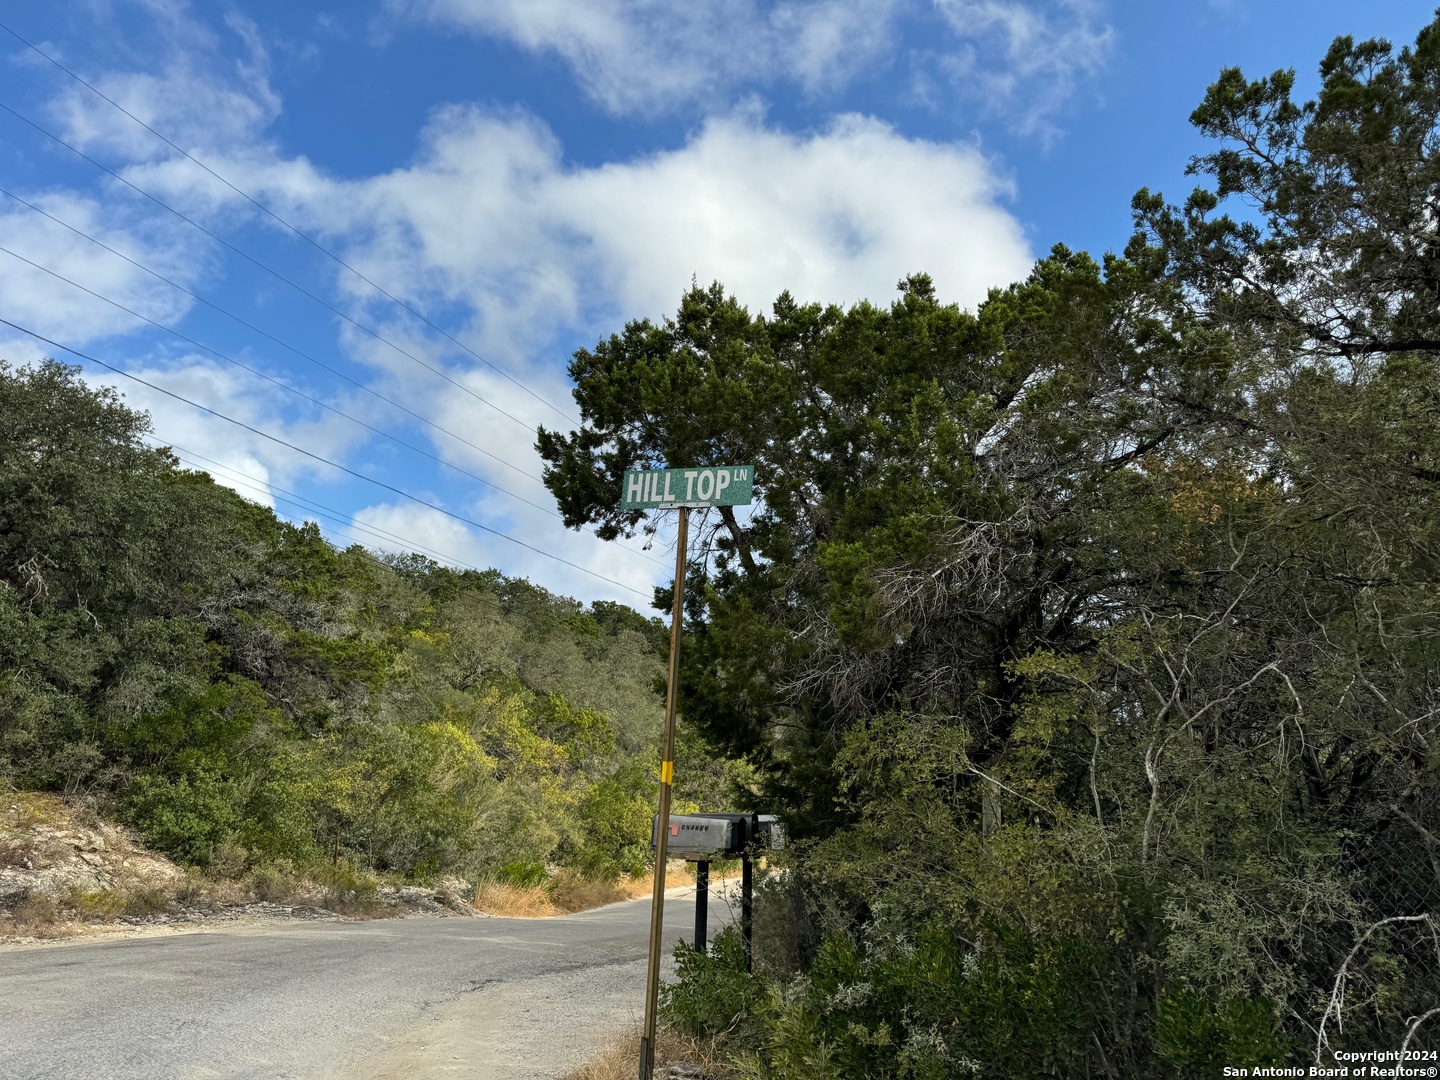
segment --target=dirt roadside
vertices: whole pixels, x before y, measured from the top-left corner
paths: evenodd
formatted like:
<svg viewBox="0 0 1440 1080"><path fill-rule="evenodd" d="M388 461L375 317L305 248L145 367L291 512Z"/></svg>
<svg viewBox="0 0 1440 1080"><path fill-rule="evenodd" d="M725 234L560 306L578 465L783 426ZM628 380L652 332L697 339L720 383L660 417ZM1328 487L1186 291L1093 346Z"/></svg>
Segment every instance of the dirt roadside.
<svg viewBox="0 0 1440 1080"><path fill-rule="evenodd" d="M559 1080L592 1060L621 1037L639 1029L643 1019L646 961L635 961L553 973L526 980L481 987L438 1009L434 1021L408 1032L383 1053L365 1063L326 1075L323 1080ZM729 919L718 914L738 909L738 879L712 885L712 929L721 929ZM695 897L692 884L666 890L667 906ZM674 972L673 957L665 956L661 969L661 981L670 981Z"/></svg>

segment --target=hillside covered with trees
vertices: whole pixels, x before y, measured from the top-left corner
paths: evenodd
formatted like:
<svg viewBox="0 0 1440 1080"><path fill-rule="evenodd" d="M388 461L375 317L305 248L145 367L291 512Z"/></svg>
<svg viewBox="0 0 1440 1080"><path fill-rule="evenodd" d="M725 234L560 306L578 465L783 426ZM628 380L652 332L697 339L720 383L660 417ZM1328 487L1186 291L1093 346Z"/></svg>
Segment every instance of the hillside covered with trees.
<svg viewBox="0 0 1440 1080"><path fill-rule="evenodd" d="M666 634L659 622L613 602L580 603L497 573L450 570L420 556L378 557L360 546L338 551L311 524L295 527L146 444L149 421L108 391L91 389L73 369L52 362L33 368L0 367L0 785L79 796L134 828L146 843L191 866L336 863L408 879L506 874L532 882L548 863L599 877L643 872L649 858ZM722 767L697 764L679 798L714 802L725 788Z"/></svg>
<svg viewBox="0 0 1440 1080"><path fill-rule="evenodd" d="M1440 22L1406 48L1341 38L1321 61L1318 98L1293 101L1293 72L1253 80L1227 69L1191 118L1215 146L1191 165L1203 183L1182 205L1140 191L1129 244L1100 260L1060 246L972 313L944 303L923 273L905 279L896 303L836 308L780 296L768 314L751 313L719 286L691 289L673 319L635 322L574 359L581 431L542 433L540 446L567 522L621 536L644 524L616 507L625 467L755 463L754 517L710 516L692 566L681 706L717 743L758 767L765 807L786 813L797 842L751 977L731 947L681 957L683 981L668 997L671 1021L698 1035L722 1033L741 1075L770 1078L1219 1076L1222 1067L1330 1061L1332 1052L1440 1048L1440 109Z"/></svg>

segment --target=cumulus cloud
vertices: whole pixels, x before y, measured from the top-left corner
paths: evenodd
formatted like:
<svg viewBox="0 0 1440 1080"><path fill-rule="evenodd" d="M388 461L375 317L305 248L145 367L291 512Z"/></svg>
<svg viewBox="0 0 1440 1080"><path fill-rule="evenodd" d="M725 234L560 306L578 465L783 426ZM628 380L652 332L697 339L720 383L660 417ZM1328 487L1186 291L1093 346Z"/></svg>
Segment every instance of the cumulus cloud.
<svg viewBox="0 0 1440 1080"><path fill-rule="evenodd" d="M659 316L671 310L690 279L720 280L750 305L765 306L786 288L802 299L888 301L900 276L920 269L934 274L946 294L974 304L989 287L1025 273L1031 258L1020 227L1002 204L1009 187L976 147L907 138L874 118L844 115L819 132L796 136L744 115L711 120L679 149L591 168L565 167L557 140L533 117L456 107L437 115L426 135L426 151L415 165L354 186L346 197L317 204L333 232L345 233L344 213L368 224L369 235L356 240L355 257L413 284L473 304L486 345L500 352L527 353L560 325L588 329L623 316Z"/></svg>
<svg viewBox="0 0 1440 1080"><path fill-rule="evenodd" d="M1009 183L977 146L911 138L872 116L842 115L811 131L785 131L752 106L713 115L675 146L593 166L567 164L562 143L543 121L523 111L455 105L433 113L410 164L368 177L338 179L267 141L267 125L278 108L251 42L247 68L220 76L217 90L198 63L157 64L158 75L102 75L102 83L163 132L187 132L218 94L249 94L254 99L221 141L196 143L207 163L419 310L447 312L445 326L543 399L570 406L564 364L570 351L638 316L664 317L692 279L721 281L752 308L764 308L784 289L803 301L888 301L903 274L932 273L942 295L970 304L1027 271L1031 257L1021 229L1005 206ZM418 431L446 461L487 478L538 508L417 462L402 467L406 487L453 508L478 497L466 514L597 573L643 590L670 571L619 547L565 530L553 513L533 444L535 424L564 425L564 419L531 394L376 295L371 287L332 266L333 302L374 326L397 348L342 323L339 343L369 370L372 386L452 433ZM276 388L190 356L146 361L145 376L333 459L367 469L383 444L340 419L297 404ZM70 102L61 110L71 134L121 159L124 175L223 232L239 220L267 221L235 191L196 179L196 166L170 150L128 143L135 125L117 113ZM562 591L637 600L575 569L429 510L386 502L357 516L464 562L501 567ZM152 411L161 437L221 463L247 484L292 486L293 477L327 478L314 462L164 397L130 386L130 400ZM183 241L161 251L174 222L138 214L131 197L102 186L97 196L70 195L66 216L97 226L117 201L131 217L114 245L184 281L203 272ZM767 8L765 23L807 54L816 73L849 44L827 39L842 23L820 15L861 11L851 0ZM18 310L65 313L72 342L133 329L90 298L63 309L56 294L29 296L0 271L0 295ZM98 262L75 275L164 323L185 315L175 296ZM340 404L391 431L410 422L370 398ZM47 235L35 243L52 253L59 242Z"/></svg>
<svg viewBox="0 0 1440 1080"><path fill-rule="evenodd" d="M335 414L312 408L297 409L295 400L277 387L239 369L191 354L163 359L152 358L125 366L132 379L85 365L85 377L94 384L115 387L129 407L149 413L156 441L176 447L178 452L197 455L234 473L244 482L265 488L259 500L273 506L271 481L290 487L299 476L334 483L344 475L320 461L186 403L195 402L215 408L242 424L265 431L316 456L334 461L352 456L365 441L366 431ZM253 500L258 494L217 472L215 477ZM62 353L56 358L73 363L74 358Z"/></svg>
<svg viewBox="0 0 1440 1080"><path fill-rule="evenodd" d="M1113 35L1089 0L739 0L394 0L391 7L410 16L437 20L564 60L587 93L611 112L659 114L698 105L709 109L753 88L788 80L814 98L899 63L909 69L918 85L930 84L923 96L936 97L935 76L990 112L1013 116L1025 130L1035 130L1109 54ZM908 28L925 46L899 48Z"/></svg>
<svg viewBox="0 0 1440 1080"><path fill-rule="evenodd" d="M110 298L151 319L167 324L189 311L190 299L168 287L159 287L151 275L14 200L0 197L0 245L14 254L0 253L0 307L9 319L74 346L138 329L144 321L100 301L23 260L35 263ZM141 220L117 227L115 214L98 199L71 192L44 192L22 196L30 203L142 263L181 281L194 280L205 261L181 257L173 231L162 222Z"/></svg>

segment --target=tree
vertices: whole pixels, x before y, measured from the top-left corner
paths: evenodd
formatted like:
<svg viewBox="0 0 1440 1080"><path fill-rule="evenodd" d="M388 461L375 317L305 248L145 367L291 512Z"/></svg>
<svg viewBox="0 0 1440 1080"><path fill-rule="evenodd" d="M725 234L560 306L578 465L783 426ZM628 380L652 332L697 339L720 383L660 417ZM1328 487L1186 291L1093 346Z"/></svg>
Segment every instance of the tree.
<svg viewBox="0 0 1440 1080"><path fill-rule="evenodd" d="M1436 23L1396 57L1385 43L1338 40L1323 62L1320 99L1294 106L1286 72L1255 84L1224 71L1193 120L1226 144L1192 166L1217 178L1179 210L1142 191L1126 255L1099 263L1061 247L972 314L940 303L928 278L911 276L890 309L801 307L782 295L770 316L748 316L717 286L687 293L674 320L633 323L572 365L584 426L569 438L541 433L548 479L571 524L597 521L616 535L637 522L613 509L624 467L754 460L759 504L750 522L715 521L715 556L694 559L680 708L761 770L763 800L786 811L802 847L791 870L824 946L741 1041L766 1048L771 1066L822 1059L845 1075L924 1076L967 1059L1006 1075L1204 1075L1219 1053L1245 1052L1256 1065L1365 1045L1398 1045L1440 990L1440 965L1428 943L1440 894L1440 728L1435 477L1440 476L1434 258ZM1084 1003L993 1046L971 1018L1012 1016L1022 1000ZM1258 220L1211 216L1235 194L1258 208Z"/></svg>
<svg viewBox="0 0 1440 1080"><path fill-rule="evenodd" d="M383 561L359 547L337 551L314 524L291 525L147 445L149 422L111 391L88 387L77 370L49 362L23 369L0 365L0 783L85 793L160 849L192 865L275 860L340 862L407 877L486 873L512 861L564 861L607 875L648 856L648 812L637 816L660 723L656 623L618 604L585 605L495 572L454 571L415 555Z"/></svg>
<svg viewBox="0 0 1440 1080"><path fill-rule="evenodd" d="M1214 189L1197 188L1182 208L1167 206L1160 197L1143 190L1134 200L1137 223L1171 261L1171 270L1213 315L1237 332L1285 351L1362 363L1396 353L1440 351L1440 226L1435 197L1440 185L1437 126L1440 115L1440 25L1430 24L1398 55L1387 41L1337 38L1320 64L1321 90L1315 101L1295 104L1293 69L1249 82L1238 68L1225 69L1190 120L1220 147L1191 161L1188 172L1214 177ZM1239 219L1213 212L1237 200L1243 205Z"/></svg>

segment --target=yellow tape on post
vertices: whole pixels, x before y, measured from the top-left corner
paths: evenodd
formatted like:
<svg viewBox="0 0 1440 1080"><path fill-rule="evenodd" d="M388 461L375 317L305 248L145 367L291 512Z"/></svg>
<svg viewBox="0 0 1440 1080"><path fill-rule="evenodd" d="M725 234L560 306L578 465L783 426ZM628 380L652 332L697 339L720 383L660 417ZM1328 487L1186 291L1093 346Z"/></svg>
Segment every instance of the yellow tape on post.
<svg viewBox="0 0 1440 1080"><path fill-rule="evenodd" d="M662 764L661 782L668 785L673 783L673 761L664 761Z"/></svg>

